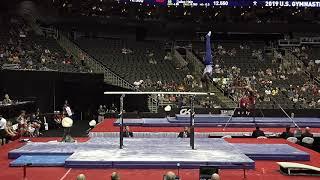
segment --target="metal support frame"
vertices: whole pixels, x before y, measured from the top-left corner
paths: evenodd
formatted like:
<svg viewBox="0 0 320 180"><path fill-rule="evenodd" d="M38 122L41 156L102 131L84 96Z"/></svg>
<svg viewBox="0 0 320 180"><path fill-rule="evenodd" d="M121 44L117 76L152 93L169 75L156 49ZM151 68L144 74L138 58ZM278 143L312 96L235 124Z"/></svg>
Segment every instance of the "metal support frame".
<svg viewBox="0 0 320 180"><path fill-rule="evenodd" d="M124 125L123 118L123 111L124 113L123 105L125 94L122 94L120 98L120 113L119 115L121 124L120 122L119 138L120 136L120 147L118 148L123 149L123 143L124 145L123 140L123 123Z"/></svg>
<svg viewBox="0 0 320 180"><path fill-rule="evenodd" d="M195 96L193 95L191 96L190 97L190 145L192 149L196 149L194 147L194 142L195 144L194 139L195 139L194 136L195 138L194 131L194 123L195 125L194 119L195 115L194 108L194 98Z"/></svg>
<svg viewBox="0 0 320 180"><path fill-rule="evenodd" d="M195 149L194 144L195 143L194 140L195 137L194 132L194 118L195 114L194 109L194 100L196 95L207 95L205 96L211 95L215 95L215 93L199 92L104 92L105 95L121 95L120 100L120 112L119 116L120 120L120 128L119 132L120 138L120 147L118 148L122 149L123 147L123 124L124 126L123 117L123 112L124 114L123 105L125 95L129 94L142 95L149 94L147 95L156 94L165 94L184 95L190 95L190 145L192 149Z"/></svg>

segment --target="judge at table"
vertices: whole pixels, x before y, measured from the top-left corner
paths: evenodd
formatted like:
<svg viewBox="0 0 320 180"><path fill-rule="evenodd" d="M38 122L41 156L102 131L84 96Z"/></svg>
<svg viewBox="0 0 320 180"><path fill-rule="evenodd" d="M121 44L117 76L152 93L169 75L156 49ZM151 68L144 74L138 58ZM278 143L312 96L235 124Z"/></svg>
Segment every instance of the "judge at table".
<svg viewBox="0 0 320 180"><path fill-rule="evenodd" d="M123 132L123 137L133 137L133 132L130 131L129 126L125 126L125 128Z"/></svg>
<svg viewBox="0 0 320 180"><path fill-rule="evenodd" d="M178 138L189 138L190 136L190 129L188 127L184 127L184 130L179 133Z"/></svg>
<svg viewBox="0 0 320 180"><path fill-rule="evenodd" d="M10 98L8 94L5 94L4 99L2 103L6 105L8 105L12 104L12 100Z"/></svg>

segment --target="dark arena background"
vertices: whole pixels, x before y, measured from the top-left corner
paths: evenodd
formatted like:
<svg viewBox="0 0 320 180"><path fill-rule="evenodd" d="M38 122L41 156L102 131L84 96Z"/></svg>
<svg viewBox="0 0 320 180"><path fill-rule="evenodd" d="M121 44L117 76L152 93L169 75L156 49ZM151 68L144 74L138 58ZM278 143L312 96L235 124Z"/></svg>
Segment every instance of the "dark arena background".
<svg viewBox="0 0 320 180"><path fill-rule="evenodd" d="M0 0L0 180L7 180L73 180L98 179L127 180L243 180L314 180L320 178L320 1L298 1L228 0L222 1L196 0L45 0Z"/></svg>

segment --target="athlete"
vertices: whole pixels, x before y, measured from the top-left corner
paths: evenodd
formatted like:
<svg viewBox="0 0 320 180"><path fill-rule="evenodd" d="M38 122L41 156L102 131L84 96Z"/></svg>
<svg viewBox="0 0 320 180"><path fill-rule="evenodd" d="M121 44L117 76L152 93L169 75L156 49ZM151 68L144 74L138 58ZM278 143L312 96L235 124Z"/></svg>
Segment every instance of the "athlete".
<svg viewBox="0 0 320 180"><path fill-rule="evenodd" d="M211 35L211 31L210 30L206 36L206 50L204 60L205 70L204 68L203 74L201 80L204 85L205 88L208 92L209 90L209 85L211 82L212 70L213 72L212 63L212 56L211 43L210 39Z"/></svg>

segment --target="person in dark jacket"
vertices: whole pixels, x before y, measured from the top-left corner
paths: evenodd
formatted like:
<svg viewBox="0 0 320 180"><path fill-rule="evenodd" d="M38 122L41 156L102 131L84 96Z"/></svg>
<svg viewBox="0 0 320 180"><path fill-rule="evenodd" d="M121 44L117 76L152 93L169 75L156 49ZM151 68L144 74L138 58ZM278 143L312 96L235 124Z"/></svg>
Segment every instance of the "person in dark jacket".
<svg viewBox="0 0 320 180"><path fill-rule="evenodd" d="M184 127L184 130L179 133L178 138L189 138L190 136L190 129L188 127Z"/></svg>
<svg viewBox="0 0 320 180"><path fill-rule="evenodd" d="M133 132L130 131L129 126L125 126L125 128L123 132L123 137L133 137Z"/></svg>
<svg viewBox="0 0 320 180"><path fill-rule="evenodd" d="M260 129L257 125L256 127L256 130L253 131L252 136L252 137L256 138L261 136L265 136L264 132L261 130Z"/></svg>
<svg viewBox="0 0 320 180"><path fill-rule="evenodd" d="M306 127L304 133L303 132L301 136L301 140L305 137L309 137L313 138L313 134L310 132L310 128L308 127Z"/></svg>
<svg viewBox="0 0 320 180"><path fill-rule="evenodd" d="M281 138L286 139L290 137L294 137L294 136L293 132L290 131L290 127L287 127L285 132L281 132L283 133L280 135Z"/></svg>

